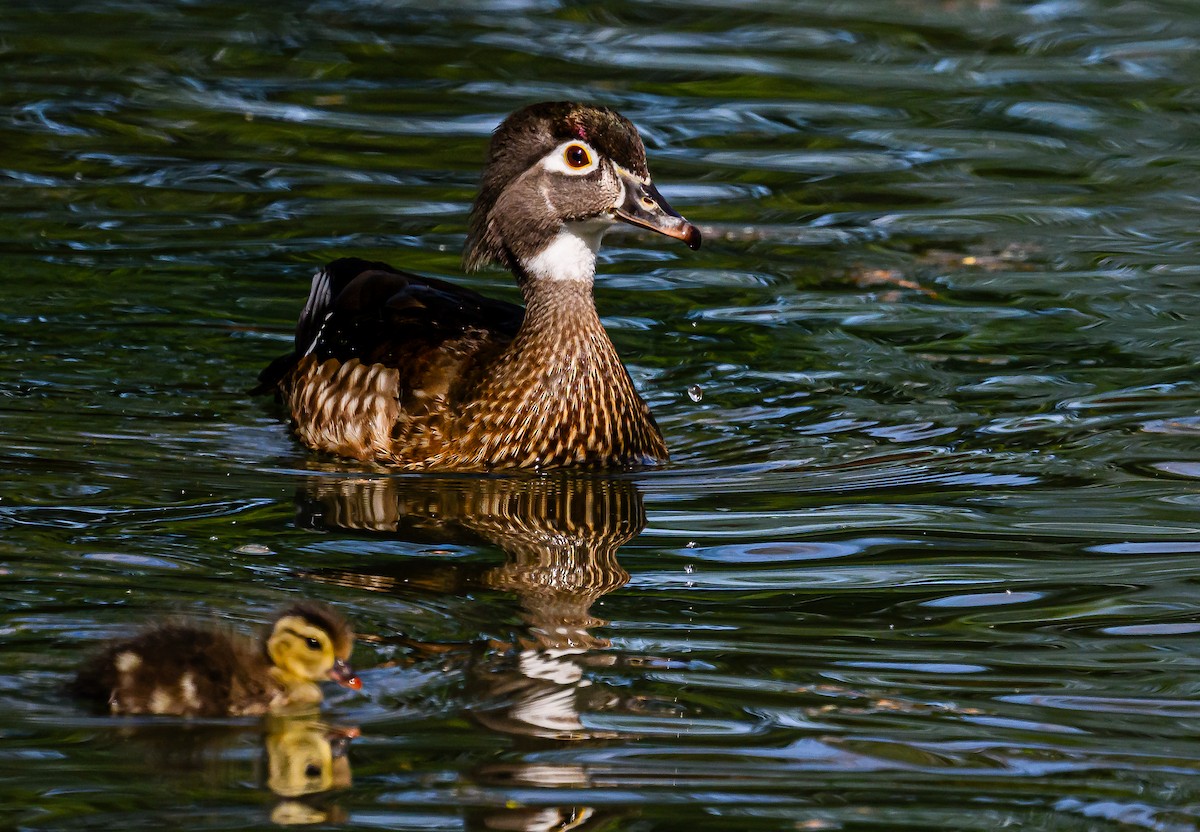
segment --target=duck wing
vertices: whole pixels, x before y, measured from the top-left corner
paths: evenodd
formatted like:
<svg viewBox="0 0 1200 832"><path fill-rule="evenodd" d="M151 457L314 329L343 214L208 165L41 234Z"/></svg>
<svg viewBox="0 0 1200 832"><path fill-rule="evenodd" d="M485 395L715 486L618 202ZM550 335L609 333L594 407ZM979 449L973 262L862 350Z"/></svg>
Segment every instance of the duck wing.
<svg viewBox="0 0 1200 832"><path fill-rule="evenodd" d="M523 306L494 299L445 281L396 270L387 264L346 257L328 264L314 275L309 296L297 324L294 351L273 361L259 376L259 384L253 392L260 393L274 389L309 355L320 364L332 358L342 365L354 359L365 365L379 364L403 370L418 356L433 353L469 334L484 341L506 343L514 337L524 317Z"/></svg>

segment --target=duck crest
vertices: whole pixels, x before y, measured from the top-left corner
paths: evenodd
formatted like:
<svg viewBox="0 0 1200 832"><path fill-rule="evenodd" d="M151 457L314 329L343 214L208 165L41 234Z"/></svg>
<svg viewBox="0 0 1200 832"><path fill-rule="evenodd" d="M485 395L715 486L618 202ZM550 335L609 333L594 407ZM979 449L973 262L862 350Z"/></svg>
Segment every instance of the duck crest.
<svg viewBox="0 0 1200 832"><path fill-rule="evenodd" d="M610 109L550 101L517 111L496 129L470 222L464 258L468 270L492 263L511 269L525 298L526 308L486 297L450 283L351 258L336 261L318 272L297 326L295 352L272 363L260 377L260 390L277 388L290 411L298 437L312 449L414 469L477 470L520 468L639 466L667 460L668 450L647 405L639 396L599 318L592 295L596 256L604 232L618 219L699 246L701 233L670 207L651 183L643 145L632 123Z"/></svg>

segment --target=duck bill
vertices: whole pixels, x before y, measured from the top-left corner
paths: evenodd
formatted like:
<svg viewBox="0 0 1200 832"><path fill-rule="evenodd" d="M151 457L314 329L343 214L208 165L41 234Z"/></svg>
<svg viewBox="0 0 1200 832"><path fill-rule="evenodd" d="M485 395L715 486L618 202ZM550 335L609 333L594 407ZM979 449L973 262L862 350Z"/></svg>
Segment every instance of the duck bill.
<svg viewBox="0 0 1200 832"><path fill-rule="evenodd" d="M686 220L669 205L651 182L643 180L619 166L616 171L624 187L624 199L612 208L614 215L622 221L684 241L692 251L698 249L702 243L700 230Z"/></svg>
<svg viewBox="0 0 1200 832"><path fill-rule="evenodd" d="M333 668L329 672L329 678L334 681L343 686L355 690L360 690L362 686L361 680L356 676L353 670L344 660L339 659L335 661Z"/></svg>

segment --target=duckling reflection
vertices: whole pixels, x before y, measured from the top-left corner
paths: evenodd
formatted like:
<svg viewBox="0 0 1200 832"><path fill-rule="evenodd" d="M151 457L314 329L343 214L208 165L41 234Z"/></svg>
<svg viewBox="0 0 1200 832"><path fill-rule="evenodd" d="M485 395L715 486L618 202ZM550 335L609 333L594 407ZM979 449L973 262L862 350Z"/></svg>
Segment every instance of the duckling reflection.
<svg viewBox="0 0 1200 832"><path fill-rule="evenodd" d="M191 795L199 787L210 789L242 788L248 781L261 783L278 799L270 809L270 818L281 825L342 821L347 813L333 801L352 781L348 751L351 740L359 735L358 728L331 726L312 714L300 716L266 716L262 722L201 721L145 718L130 721L94 723L101 740L108 745L107 737L119 740L122 756L145 761L133 770L157 781L167 802L178 802L178 795ZM258 823L262 809L256 801L247 820L251 825Z"/></svg>
<svg viewBox="0 0 1200 832"><path fill-rule="evenodd" d="M579 712L621 708L621 697L588 679L588 670L613 664L615 655L593 652L610 644L591 630L606 623L590 613L596 600L624 585L630 577L617 561L616 550L645 528L645 513L640 493L632 481L565 473L549 477L312 479L300 499L300 525L360 530L413 540L433 539L442 543L482 540L500 547L509 555L505 564L490 568L423 562L389 562L386 574L365 575L330 571L312 575L316 579L382 590L424 586L465 593L482 587L516 594L525 626L506 644L494 644L484 650L406 642L418 656L459 655L470 663L468 694L472 716L493 729L513 734L557 740L610 736L608 732L586 728Z"/></svg>
<svg viewBox="0 0 1200 832"><path fill-rule="evenodd" d="M359 733L357 729L335 728L312 718L283 718L269 719L264 745L267 766L266 786L281 799L271 812L271 820L282 825L314 824L341 820L345 814L335 805L326 805L329 793L350 787L352 778L347 751L350 740Z"/></svg>

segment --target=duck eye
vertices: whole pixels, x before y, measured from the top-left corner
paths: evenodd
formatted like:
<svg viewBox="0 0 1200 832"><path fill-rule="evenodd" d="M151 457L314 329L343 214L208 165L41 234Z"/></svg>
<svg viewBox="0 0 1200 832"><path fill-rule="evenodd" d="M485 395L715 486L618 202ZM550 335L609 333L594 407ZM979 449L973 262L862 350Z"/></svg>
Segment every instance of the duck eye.
<svg viewBox="0 0 1200 832"><path fill-rule="evenodd" d="M587 149L580 145L576 144L571 144L565 149L564 156L567 163L570 167L577 169L583 168L590 164L591 160Z"/></svg>
<svg viewBox="0 0 1200 832"><path fill-rule="evenodd" d="M311 650L315 651L320 649L320 642L315 638L309 637L305 639L306 646Z"/></svg>

